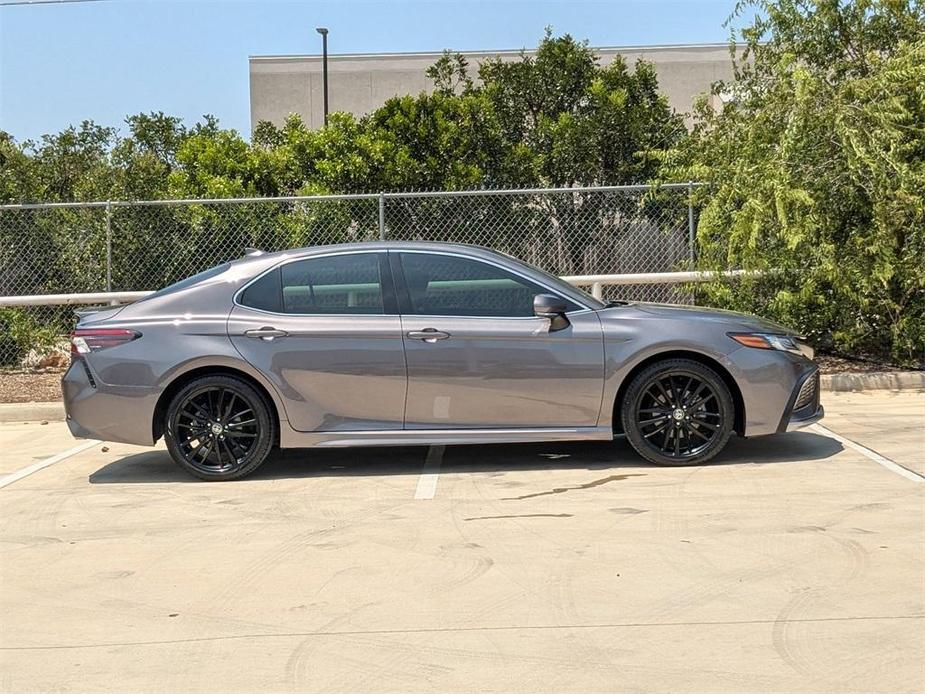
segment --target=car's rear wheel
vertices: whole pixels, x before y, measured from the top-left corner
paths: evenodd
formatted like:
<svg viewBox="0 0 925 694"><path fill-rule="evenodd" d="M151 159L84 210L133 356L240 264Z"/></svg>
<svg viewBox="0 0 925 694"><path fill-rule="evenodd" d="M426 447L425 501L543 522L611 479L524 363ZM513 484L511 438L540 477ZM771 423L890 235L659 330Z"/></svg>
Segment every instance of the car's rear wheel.
<svg viewBox="0 0 925 694"><path fill-rule="evenodd" d="M198 378L185 386L173 397L167 411L165 437L169 454L179 466L201 479L218 481L240 478L256 470L264 461L272 448L275 438L275 423L265 398L245 381L229 376L216 375Z"/></svg>
<svg viewBox="0 0 925 694"><path fill-rule="evenodd" d="M703 463L717 455L725 446L733 430L734 416L734 405L729 389L723 380L714 370L699 362L687 359L669 359L651 365L635 376L627 389L622 405L621 417L624 431L633 448L648 461L661 465L679 466Z"/></svg>

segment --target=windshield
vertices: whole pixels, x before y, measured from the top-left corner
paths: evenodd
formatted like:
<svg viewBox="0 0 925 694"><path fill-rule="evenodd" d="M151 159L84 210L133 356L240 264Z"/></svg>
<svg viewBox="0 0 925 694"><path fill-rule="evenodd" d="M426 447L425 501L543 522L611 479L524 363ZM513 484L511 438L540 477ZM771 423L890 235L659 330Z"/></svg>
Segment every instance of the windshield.
<svg viewBox="0 0 925 694"><path fill-rule="evenodd" d="M144 298L142 301L164 296L187 288L221 274L227 270L230 266L229 261L203 271L163 288Z"/></svg>
<svg viewBox="0 0 925 694"><path fill-rule="evenodd" d="M517 263L541 275L554 285L565 293L578 294L582 300L589 308L596 309L600 309L605 308L606 304L578 286L573 285L560 277L519 259L505 252L489 249L498 255L502 256L509 260Z"/></svg>

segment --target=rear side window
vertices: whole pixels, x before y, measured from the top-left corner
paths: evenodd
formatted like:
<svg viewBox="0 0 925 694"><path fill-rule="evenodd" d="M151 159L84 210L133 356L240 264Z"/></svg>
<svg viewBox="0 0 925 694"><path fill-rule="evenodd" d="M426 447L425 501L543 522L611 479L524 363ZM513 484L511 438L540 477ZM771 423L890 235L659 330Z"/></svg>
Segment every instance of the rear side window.
<svg viewBox="0 0 925 694"><path fill-rule="evenodd" d="M551 290L491 264L465 257L425 253L401 253L401 263L411 305L411 312L418 315L524 317L534 316L533 301L536 294L548 294ZM567 299L567 312L581 308Z"/></svg>
<svg viewBox="0 0 925 694"><path fill-rule="evenodd" d="M256 309L279 313L282 305L281 300L280 273L279 268L275 268L247 287L241 296L240 303L245 306Z"/></svg>
<svg viewBox="0 0 925 694"><path fill-rule="evenodd" d="M315 314L383 314L383 296L379 256L372 253L361 253L313 258L285 264L269 272L250 285L241 295L240 303L248 307L271 312L308 315Z"/></svg>

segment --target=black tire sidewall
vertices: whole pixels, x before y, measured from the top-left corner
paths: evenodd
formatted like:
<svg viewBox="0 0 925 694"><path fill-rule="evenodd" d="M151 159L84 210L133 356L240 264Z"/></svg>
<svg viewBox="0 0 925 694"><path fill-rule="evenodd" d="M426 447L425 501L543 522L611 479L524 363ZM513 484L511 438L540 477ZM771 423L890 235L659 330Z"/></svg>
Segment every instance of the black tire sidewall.
<svg viewBox="0 0 925 694"><path fill-rule="evenodd" d="M245 381L231 376L215 375L200 377L190 382L174 395L167 410L164 426L164 436L168 451L175 463L188 472L202 480L213 481L222 481L241 478L255 471L266 459L274 444L275 438L275 422L270 411L270 405L262 394ZM190 395L198 390L215 387L233 391L247 401L254 413L259 429L258 439L249 453L245 463L231 471L211 473L189 463L180 450L174 428L178 410Z"/></svg>
<svg viewBox="0 0 925 694"><path fill-rule="evenodd" d="M700 464L712 459L724 448L733 431L735 409L732 397L728 387L722 378L711 368L697 361L679 358L660 361L647 367L633 378L624 396L620 414L623 428L628 440L637 453L650 462L665 466L683 466ZM716 392L722 415L722 423L710 445L704 450L694 456L679 459L663 455L653 449L643 437L637 426L635 414L639 406L639 402L647 386L657 374L679 370L687 371L705 380Z"/></svg>

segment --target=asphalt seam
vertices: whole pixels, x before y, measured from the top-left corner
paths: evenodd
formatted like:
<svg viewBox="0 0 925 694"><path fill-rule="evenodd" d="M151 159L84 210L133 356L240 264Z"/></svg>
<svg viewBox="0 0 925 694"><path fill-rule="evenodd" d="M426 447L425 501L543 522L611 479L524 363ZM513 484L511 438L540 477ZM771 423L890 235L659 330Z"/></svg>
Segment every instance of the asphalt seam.
<svg viewBox="0 0 925 694"><path fill-rule="evenodd" d="M287 632L246 634L128 642L112 642L88 644L75 644L40 646L2 646L0 651L62 650L71 649L161 645L261 638L290 638L397 635L444 633L489 632L527 630L551 630L678 627L701 626L736 626L867 621L916 620L925 619L925 615L891 615L887 616L859 616L781 619L735 620L679 622L646 622L552 625L516 625L403 629L356 630L319 632Z"/></svg>

